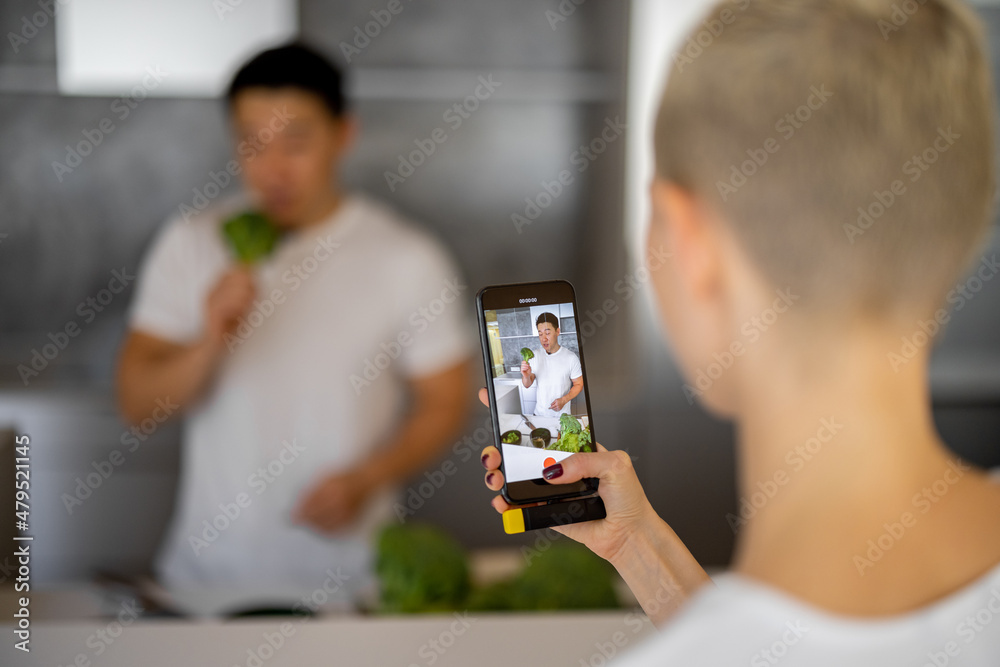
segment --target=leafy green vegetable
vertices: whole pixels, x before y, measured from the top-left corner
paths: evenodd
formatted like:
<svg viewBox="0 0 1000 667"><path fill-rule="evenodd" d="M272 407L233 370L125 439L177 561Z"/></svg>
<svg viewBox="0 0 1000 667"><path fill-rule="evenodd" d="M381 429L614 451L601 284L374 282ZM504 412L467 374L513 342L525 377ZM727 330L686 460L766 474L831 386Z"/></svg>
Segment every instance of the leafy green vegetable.
<svg viewBox="0 0 1000 667"><path fill-rule="evenodd" d="M560 419L560 437L545 449L576 453L583 451L594 451L590 434L589 427L583 427L577 418L568 414L561 414Z"/></svg>
<svg viewBox="0 0 1000 667"><path fill-rule="evenodd" d="M455 540L438 528L428 525L415 524L403 525L391 524L383 529L378 540L376 570L380 581L381 597L381 611L391 613L406 613L456 610L462 608L471 588L469 569L465 552Z"/></svg>
<svg viewBox="0 0 1000 667"><path fill-rule="evenodd" d="M468 600L467 607L474 611L519 611L616 608L620 606L613 586L614 570L608 563L583 546L573 543L555 543L531 558L527 567L516 577L475 590Z"/></svg>
<svg viewBox="0 0 1000 667"><path fill-rule="evenodd" d="M525 347L520 349L520 353L522 357L522 360L526 362L534 357L534 352L529 348Z"/></svg>
<svg viewBox="0 0 1000 667"><path fill-rule="evenodd" d="M239 261L249 264L253 264L270 254L273 250L279 237L279 231L268 218L257 212L250 211L230 218L223 225L223 234Z"/></svg>
<svg viewBox="0 0 1000 667"><path fill-rule="evenodd" d="M458 544L444 532L432 526L417 524L392 524L383 529L378 540L376 570L380 580L381 611L385 613L413 613L450 611L462 609L473 611L512 611L617 608L619 604L614 589L615 571L608 563L579 544L558 542L532 552L527 565L518 575L506 580L475 588L471 586L467 556Z"/></svg>

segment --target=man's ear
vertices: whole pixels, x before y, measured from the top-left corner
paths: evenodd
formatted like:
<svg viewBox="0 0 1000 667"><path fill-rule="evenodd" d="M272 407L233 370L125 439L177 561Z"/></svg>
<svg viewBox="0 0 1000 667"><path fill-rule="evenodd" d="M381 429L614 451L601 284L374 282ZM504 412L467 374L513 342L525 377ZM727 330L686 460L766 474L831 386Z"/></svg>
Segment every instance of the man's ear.
<svg viewBox="0 0 1000 667"><path fill-rule="evenodd" d="M652 224L663 226L659 232L665 240L677 263L679 277L696 298L714 295L721 285L723 275L719 230L713 211L693 193L672 182L657 178L652 187L652 194L655 214Z"/></svg>
<svg viewBox="0 0 1000 667"><path fill-rule="evenodd" d="M339 154L346 153L352 149L360 132L360 122L357 117L352 114L345 114L335 119L336 135L336 149Z"/></svg>

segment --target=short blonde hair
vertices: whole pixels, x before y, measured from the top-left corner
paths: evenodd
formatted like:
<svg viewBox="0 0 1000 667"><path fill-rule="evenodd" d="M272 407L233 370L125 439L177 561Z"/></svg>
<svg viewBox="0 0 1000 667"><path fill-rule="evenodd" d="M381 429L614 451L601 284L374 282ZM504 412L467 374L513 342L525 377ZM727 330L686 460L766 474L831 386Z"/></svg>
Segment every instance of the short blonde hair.
<svg viewBox="0 0 1000 667"><path fill-rule="evenodd" d="M720 212L763 275L778 286L791 286L802 293L804 308L842 305L869 313L898 314L937 306L965 268L989 227L994 197L994 94L979 21L967 6L948 0L730 0L719 3L675 56L656 122L657 175L693 192Z"/></svg>

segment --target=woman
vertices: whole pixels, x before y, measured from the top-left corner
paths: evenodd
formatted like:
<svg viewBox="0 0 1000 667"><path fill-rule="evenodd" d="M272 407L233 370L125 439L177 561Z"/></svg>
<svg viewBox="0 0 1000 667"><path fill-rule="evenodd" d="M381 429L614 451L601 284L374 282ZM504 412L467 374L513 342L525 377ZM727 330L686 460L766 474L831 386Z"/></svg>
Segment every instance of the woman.
<svg viewBox="0 0 1000 667"><path fill-rule="evenodd" d="M597 476L608 518L559 529L613 563L662 633L622 664L973 665L1000 665L1000 483L949 453L933 425L928 378L929 335L942 327L991 221L993 196L993 92L977 20L965 6L946 0L914 1L911 13L883 0L761 0L719 3L708 18L723 27L696 56L678 54L661 103L656 130L657 175L651 190L653 210L647 245L670 247L674 260L652 276L657 302L681 368L689 379L727 350L737 361L698 396L708 410L736 421L740 494L745 497L768 483L775 492L740 527L732 570L713 581L647 501L626 454L618 450L574 455L543 473L552 485ZM499 451L490 446L483 451L487 487L496 492L503 485ZM770 311L773 325L753 339L745 337L746 325ZM997 272L995 258L974 266L982 282ZM492 502L498 513L509 508L499 495Z"/></svg>

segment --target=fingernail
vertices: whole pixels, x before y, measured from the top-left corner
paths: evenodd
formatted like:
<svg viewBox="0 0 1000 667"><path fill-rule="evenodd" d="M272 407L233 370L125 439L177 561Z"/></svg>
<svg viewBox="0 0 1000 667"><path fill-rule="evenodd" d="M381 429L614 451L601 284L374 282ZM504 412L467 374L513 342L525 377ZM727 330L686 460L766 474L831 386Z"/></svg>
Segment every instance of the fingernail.
<svg viewBox="0 0 1000 667"><path fill-rule="evenodd" d="M490 472L486 477L486 481L487 485L491 485L492 484L492 480L495 474L494 472Z"/></svg>
<svg viewBox="0 0 1000 667"><path fill-rule="evenodd" d="M543 477L547 480L551 480L560 476L563 474L563 467L561 463L557 463L543 469L542 473Z"/></svg>
<svg viewBox="0 0 1000 667"><path fill-rule="evenodd" d="M489 455L490 454L483 454L481 458L482 463L483 467L488 469L487 462Z"/></svg>

